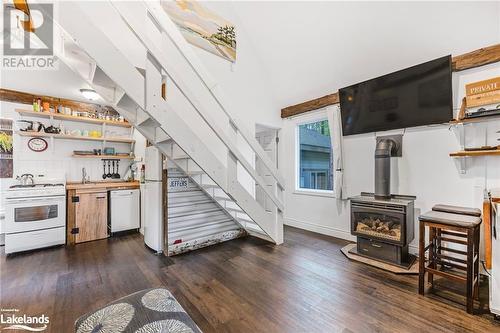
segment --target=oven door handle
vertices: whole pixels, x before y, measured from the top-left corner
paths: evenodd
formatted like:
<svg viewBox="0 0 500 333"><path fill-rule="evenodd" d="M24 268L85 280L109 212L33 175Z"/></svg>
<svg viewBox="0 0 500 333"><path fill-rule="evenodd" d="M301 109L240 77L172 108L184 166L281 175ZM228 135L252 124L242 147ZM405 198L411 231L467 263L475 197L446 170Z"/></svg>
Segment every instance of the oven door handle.
<svg viewBox="0 0 500 333"><path fill-rule="evenodd" d="M54 200L61 201L61 198L64 202L64 197L62 196L53 196L49 197L36 198L16 199L8 199L7 198L6 203L13 204L28 202L32 202L49 201Z"/></svg>

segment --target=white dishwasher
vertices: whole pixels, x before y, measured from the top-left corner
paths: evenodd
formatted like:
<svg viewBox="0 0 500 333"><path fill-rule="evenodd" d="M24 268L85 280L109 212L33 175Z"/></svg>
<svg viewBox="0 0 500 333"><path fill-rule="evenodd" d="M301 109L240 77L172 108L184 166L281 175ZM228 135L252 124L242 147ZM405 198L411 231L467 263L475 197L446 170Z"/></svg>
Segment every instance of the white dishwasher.
<svg viewBox="0 0 500 333"><path fill-rule="evenodd" d="M138 229L140 228L140 209L139 203L140 189L134 189L132 190L116 190L110 191L110 219L111 233L129 230Z"/></svg>

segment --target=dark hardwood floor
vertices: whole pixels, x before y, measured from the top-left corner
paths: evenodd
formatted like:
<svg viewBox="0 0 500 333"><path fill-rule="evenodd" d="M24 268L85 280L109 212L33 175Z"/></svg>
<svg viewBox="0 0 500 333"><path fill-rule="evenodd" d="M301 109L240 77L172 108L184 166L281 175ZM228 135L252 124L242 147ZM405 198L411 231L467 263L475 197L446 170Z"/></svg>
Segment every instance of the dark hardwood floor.
<svg viewBox="0 0 500 333"><path fill-rule="evenodd" d="M417 294L417 276L399 276L349 260L341 254L340 249L347 242L291 228L285 228L285 245L275 246L251 237L239 239L171 258L157 257L145 248L140 235L130 235L112 239L80 244L74 247L60 247L7 257L2 253L0 261L0 304L2 308L18 308L21 314L37 315L44 314L50 317L49 332L72 332L75 319L81 315L125 295L146 288L161 286L169 288L193 319L204 332L479 332L500 332L500 325L490 314L468 315L462 305L431 295L423 297Z"/></svg>

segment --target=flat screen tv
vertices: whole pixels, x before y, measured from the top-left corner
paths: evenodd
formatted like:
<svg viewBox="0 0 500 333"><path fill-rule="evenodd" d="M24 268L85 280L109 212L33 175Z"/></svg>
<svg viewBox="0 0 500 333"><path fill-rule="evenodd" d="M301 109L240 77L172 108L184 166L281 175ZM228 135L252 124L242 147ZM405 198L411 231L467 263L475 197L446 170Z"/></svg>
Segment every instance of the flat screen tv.
<svg viewBox="0 0 500 333"><path fill-rule="evenodd" d="M372 132L442 123L449 122L453 118L452 100L451 56L447 56L353 85L339 90L343 136Z"/></svg>

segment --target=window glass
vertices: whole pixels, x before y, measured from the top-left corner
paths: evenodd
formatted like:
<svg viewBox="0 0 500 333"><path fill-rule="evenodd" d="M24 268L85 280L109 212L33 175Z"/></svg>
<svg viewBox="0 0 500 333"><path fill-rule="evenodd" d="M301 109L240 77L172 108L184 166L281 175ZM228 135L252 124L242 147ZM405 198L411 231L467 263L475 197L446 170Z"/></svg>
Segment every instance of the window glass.
<svg viewBox="0 0 500 333"><path fill-rule="evenodd" d="M333 156L331 148L331 143L329 126L327 120L318 121L304 124L298 126L299 157L298 174L299 178L297 183L300 189L327 190L331 191L333 188Z"/></svg>

